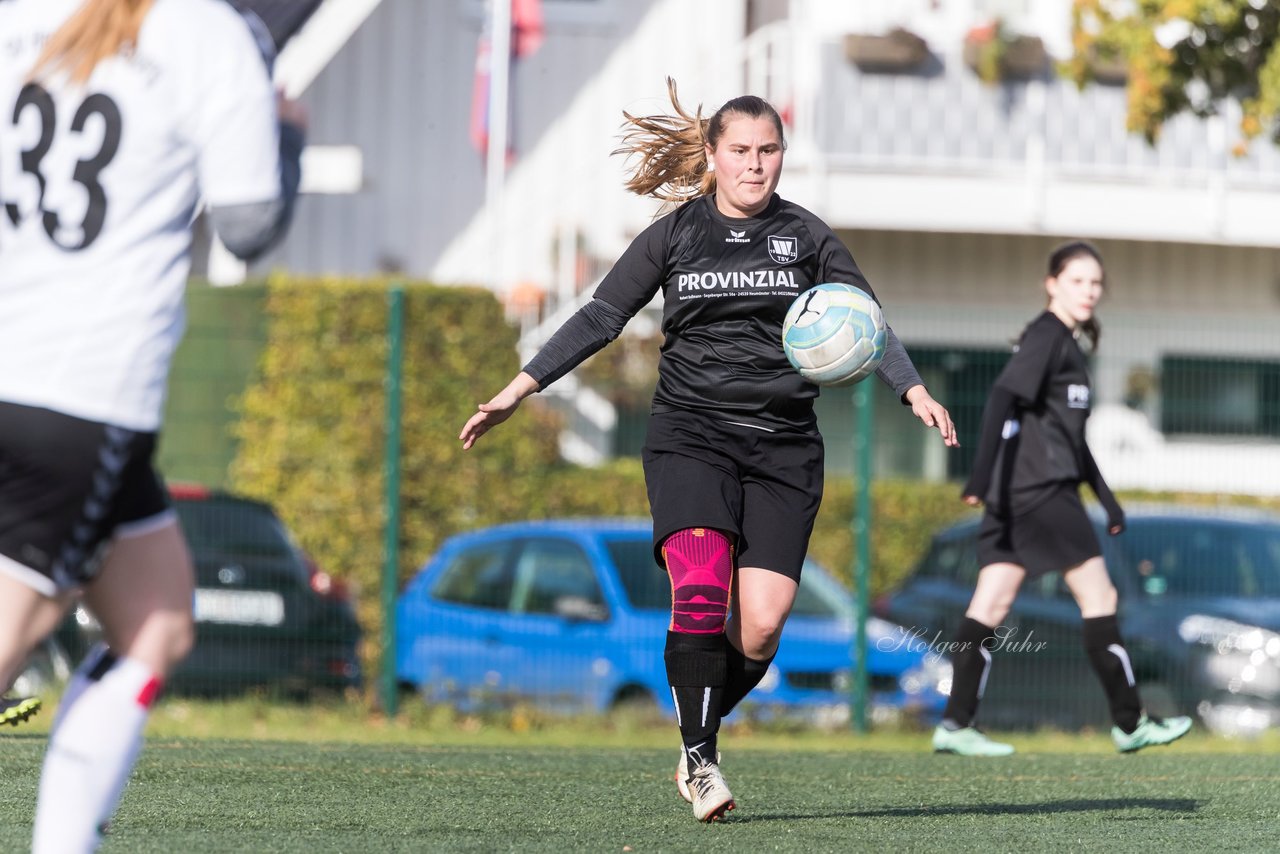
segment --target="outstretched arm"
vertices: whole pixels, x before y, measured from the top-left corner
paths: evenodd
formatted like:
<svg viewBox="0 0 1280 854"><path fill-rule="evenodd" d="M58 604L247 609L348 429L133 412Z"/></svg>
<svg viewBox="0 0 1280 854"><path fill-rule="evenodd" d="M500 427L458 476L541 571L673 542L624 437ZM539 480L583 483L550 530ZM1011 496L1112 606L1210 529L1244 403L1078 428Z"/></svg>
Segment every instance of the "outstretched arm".
<svg viewBox="0 0 1280 854"><path fill-rule="evenodd" d="M525 397L551 384L619 336L629 319L649 303L660 287L666 248L674 217L667 216L649 226L627 249L596 290L594 298L568 319L510 383L468 420L460 435L464 449L469 449L481 435L509 418Z"/></svg>
<svg viewBox="0 0 1280 854"><path fill-rule="evenodd" d="M478 438L494 427L510 418L524 398L538 390L540 385L530 375L522 371L509 382L507 386L489 401L478 406L478 412L467 421L458 437L463 443L464 450L471 448Z"/></svg>
<svg viewBox="0 0 1280 854"><path fill-rule="evenodd" d="M477 412L468 420L459 437L464 442L464 450L470 448L481 435L509 418L525 397L547 386L567 373L591 355L618 337L631 316L597 297L569 318L510 383L486 404L480 404Z"/></svg>
<svg viewBox="0 0 1280 854"><path fill-rule="evenodd" d="M903 403L912 407L913 413L928 427L937 427L946 446L954 447L959 445L950 415L943 406L931 397L906 350L891 328L887 328L885 355L876 371L877 376L898 394Z"/></svg>
<svg viewBox="0 0 1280 854"><path fill-rule="evenodd" d="M1083 468L1082 475L1100 501L1107 514L1107 525L1109 534L1113 536L1120 534L1125 528L1125 513L1104 479L1087 445L1084 449Z"/></svg>
<svg viewBox="0 0 1280 854"><path fill-rule="evenodd" d="M946 408L933 399L923 384L919 384L908 389L902 397L911 406L914 414L928 427L937 428L945 445L949 447L957 447L959 444L954 425Z"/></svg>
<svg viewBox="0 0 1280 854"><path fill-rule="evenodd" d="M885 353L876 373L913 412L927 427L937 427L947 448L959 445L951 417L945 408L931 397L907 352L891 327L886 327ZM816 282L843 282L864 290L879 304L879 300L846 246L827 225L803 210L800 215L814 238L819 257L819 265Z"/></svg>
<svg viewBox="0 0 1280 854"><path fill-rule="evenodd" d="M1040 394L1054 358L1061 352L1064 330L1061 323L1046 314L1032 321L1022 333L1009 361L1000 372L988 396L984 410L974 462L969 480L962 492L964 502L974 507L985 500L994 474L994 468L1001 441L1004 437L1006 423L1018 414L1018 407L1032 407Z"/></svg>
<svg viewBox="0 0 1280 854"><path fill-rule="evenodd" d="M970 477L962 491L962 497L966 504L977 506L984 500L988 492L1005 423L1015 412L1017 398L1012 393L996 384L992 389L986 402Z"/></svg>

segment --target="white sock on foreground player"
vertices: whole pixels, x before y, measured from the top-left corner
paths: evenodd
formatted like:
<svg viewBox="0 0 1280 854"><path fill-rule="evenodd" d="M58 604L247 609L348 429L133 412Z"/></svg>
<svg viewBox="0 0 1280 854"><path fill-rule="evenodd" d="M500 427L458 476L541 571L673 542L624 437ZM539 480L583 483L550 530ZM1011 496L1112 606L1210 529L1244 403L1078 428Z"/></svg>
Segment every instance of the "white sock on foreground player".
<svg viewBox="0 0 1280 854"><path fill-rule="evenodd" d="M152 704L159 692L161 680L139 661L113 656L104 645L93 650L76 673L61 704L51 734L40 783L33 843L33 854L93 851L120 799L143 742L143 732Z"/></svg>

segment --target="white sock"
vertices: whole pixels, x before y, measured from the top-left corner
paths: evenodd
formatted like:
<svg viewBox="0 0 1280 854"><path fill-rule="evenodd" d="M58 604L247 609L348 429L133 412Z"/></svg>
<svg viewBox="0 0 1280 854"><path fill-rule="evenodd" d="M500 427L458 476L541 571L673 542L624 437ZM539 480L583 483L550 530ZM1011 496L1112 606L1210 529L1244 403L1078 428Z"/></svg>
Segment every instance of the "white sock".
<svg viewBox="0 0 1280 854"><path fill-rule="evenodd" d="M83 683L73 685L79 692L67 691L70 704L61 707L48 745L40 783L33 840L33 854L63 854L94 851L100 841L101 831L114 812L141 747L143 730L161 681L144 665L132 659L120 658L95 680L90 670L82 668Z"/></svg>
<svg viewBox="0 0 1280 854"><path fill-rule="evenodd" d="M101 674L93 675L99 668L111 666L104 659L111 655L114 663L114 657L106 643L96 643L88 652L71 677L60 699L50 731L50 740L56 735L62 722L87 688L96 682Z"/></svg>

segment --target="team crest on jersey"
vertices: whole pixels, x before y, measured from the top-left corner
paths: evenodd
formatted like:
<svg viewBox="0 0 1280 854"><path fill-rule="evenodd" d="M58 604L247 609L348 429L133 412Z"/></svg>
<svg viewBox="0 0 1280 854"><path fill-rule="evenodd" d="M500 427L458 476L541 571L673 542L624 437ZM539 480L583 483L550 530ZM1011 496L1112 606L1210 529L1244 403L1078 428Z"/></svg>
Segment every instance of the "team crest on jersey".
<svg viewBox="0 0 1280 854"><path fill-rule="evenodd" d="M796 261L798 257L797 239L793 237L771 236L767 240L767 248L769 256L776 262L780 264L786 264Z"/></svg>

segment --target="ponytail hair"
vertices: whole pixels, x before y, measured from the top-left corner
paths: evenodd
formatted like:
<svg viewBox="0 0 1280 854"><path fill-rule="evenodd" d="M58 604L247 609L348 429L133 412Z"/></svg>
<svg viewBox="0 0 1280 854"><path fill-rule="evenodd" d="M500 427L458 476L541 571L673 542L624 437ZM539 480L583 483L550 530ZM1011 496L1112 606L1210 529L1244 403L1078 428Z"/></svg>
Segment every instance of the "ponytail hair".
<svg viewBox="0 0 1280 854"><path fill-rule="evenodd" d="M1105 267L1100 252L1091 243L1081 240L1076 240L1060 245L1052 251L1048 261L1048 277L1057 278L1071 261L1080 257L1089 257L1096 261L1103 270L1103 281L1105 286ZM1089 338L1091 351L1097 351L1101 335L1101 326L1095 315L1079 325L1082 333Z"/></svg>
<svg viewBox="0 0 1280 854"><path fill-rule="evenodd" d="M624 111L624 131L621 146L612 153L639 158L625 187L632 192L675 204L715 192L716 178L708 163L706 152L708 146L714 150L731 117L768 118L774 123L785 151L785 137L781 117L768 102L756 96L741 96L727 102L709 118L702 118L701 104L692 115L679 104L675 80L667 78L668 91L674 114L636 116Z"/></svg>
<svg viewBox="0 0 1280 854"><path fill-rule="evenodd" d="M32 72L33 78L43 73L65 72L73 84L84 84L102 60L134 48L144 19L153 5L154 0L85 0L80 9L65 22L49 39L38 58Z"/></svg>

